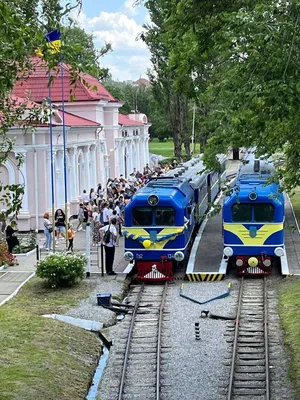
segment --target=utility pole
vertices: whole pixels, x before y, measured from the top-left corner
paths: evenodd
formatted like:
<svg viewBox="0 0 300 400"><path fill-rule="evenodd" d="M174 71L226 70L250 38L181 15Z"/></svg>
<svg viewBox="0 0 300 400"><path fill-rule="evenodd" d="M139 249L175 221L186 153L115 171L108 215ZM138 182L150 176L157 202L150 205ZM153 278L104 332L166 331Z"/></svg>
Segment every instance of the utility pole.
<svg viewBox="0 0 300 400"><path fill-rule="evenodd" d="M192 141L193 155L195 152L196 147L195 136L195 116L196 106L194 101L193 112L192 129Z"/></svg>

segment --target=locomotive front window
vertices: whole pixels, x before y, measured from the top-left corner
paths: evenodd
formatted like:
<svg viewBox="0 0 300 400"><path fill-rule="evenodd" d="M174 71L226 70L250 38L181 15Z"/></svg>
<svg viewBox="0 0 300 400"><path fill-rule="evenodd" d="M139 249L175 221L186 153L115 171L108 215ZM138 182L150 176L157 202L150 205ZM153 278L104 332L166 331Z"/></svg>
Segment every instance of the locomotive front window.
<svg viewBox="0 0 300 400"><path fill-rule="evenodd" d="M252 205L250 204L234 204L232 207L232 222L251 222L252 220Z"/></svg>
<svg viewBox="0 0 300 400"><path fill-rule="evenodd" d="M161 226L174 226L175 222L175 210L171 207L157 207L155 210L155 225Z"/></svg>
<svg viewBox="0 0 300 400"><path fill-rule="evenodd" d="M274 218L275 210L274 206L271 204L265 203L267 204L254 204L254 221L257 222L274 222Z"/></svg>
<svg viewBox="0 0 300 400"><path fill-rule="evenodd" d="M133 221L133 225L136 226L151 226L152 224L152 208L150 207L137 207L132 210Z"/></svg>

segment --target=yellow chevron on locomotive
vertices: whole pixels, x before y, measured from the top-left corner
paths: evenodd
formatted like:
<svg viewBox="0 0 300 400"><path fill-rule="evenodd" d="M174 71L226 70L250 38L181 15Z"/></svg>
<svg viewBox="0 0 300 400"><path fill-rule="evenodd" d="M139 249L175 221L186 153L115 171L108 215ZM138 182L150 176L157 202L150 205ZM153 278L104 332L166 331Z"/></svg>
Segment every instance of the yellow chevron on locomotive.
<svg viewBox="0 0 300 400"><path fill-rule="evenodd" d="M177 227L165 228L160 231L157 235L158 239L166 235L173 234L175 235L165 240L157 242L151 242L151 245L146 249L149 250L159 250L163 249L166 244L171 240L173 240L179 235L183 233L186 227L184 226L179 226ZM144 240L150 240L150 234L146 229L142 228L131 228L133 227L128 228L124 227L122 231L127 231L126 235L127 237L130 235L134 235L133 240L137 240L140 236Z"/></svg>
<svg viewBox="0 0 300 400"><path fill-rule="evenodd" d="M225 231L235 234L241 241L245 245L263 245L270 236L275 233L283 230L283 223L269 224L265 224L260 227L256 232L256 236L251 238L250 234L250 230L246 228L243 224L224 223L223 227Z"/></svg>

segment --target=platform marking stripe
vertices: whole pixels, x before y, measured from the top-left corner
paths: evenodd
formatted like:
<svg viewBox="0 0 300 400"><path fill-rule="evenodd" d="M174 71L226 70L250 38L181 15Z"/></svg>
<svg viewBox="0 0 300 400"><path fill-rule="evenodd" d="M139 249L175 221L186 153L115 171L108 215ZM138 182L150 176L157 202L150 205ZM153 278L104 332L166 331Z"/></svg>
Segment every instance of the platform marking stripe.
<svg viewBox="0 0 300 400"><path fill-rule="evenodd" d="M219 281L223 279L224 278L224 274L214 274L208 273L210 274L205 273L205 274L198 273L195 273L191 274L186 274L186 277L189 281L194 282L198 281L202 282L209 281Z"/></svg>

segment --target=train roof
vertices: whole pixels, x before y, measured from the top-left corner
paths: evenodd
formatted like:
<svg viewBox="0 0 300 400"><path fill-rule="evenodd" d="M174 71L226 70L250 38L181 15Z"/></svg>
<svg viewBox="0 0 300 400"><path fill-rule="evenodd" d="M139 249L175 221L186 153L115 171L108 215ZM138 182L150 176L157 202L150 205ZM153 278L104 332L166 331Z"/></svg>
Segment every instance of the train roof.
<svg viewBox="0 0 300 400"><path fill-rule="evenodd" d="M202 160L202 154L199 155L184 163L179 164L176 168L171 170L164 174L164 178L176 179L180 177L185 179L189 182L192 187L199 187L202 181L204 180L207 173L205 173L205 167Z"/></svg>
<svg viewBox="0 0 300 400"><path fill-rule="evenodd" d="M254 156L247 159L240 168L238 174L237 179L237 183L251 182L256 183L263 182L275 175L276 171L273 163L271 159L255 158Z"/></svg>

